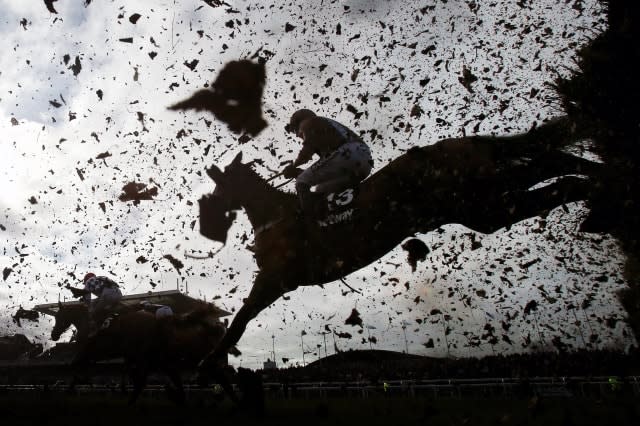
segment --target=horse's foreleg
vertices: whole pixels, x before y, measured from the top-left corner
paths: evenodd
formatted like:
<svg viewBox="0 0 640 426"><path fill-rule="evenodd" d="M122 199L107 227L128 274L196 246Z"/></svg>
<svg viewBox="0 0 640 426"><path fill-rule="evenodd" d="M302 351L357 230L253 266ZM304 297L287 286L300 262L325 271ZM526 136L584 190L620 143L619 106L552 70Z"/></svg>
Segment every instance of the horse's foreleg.
<svg viewBox="0 0 640 426"><path fill-rule="evenodd" d="M212 375L215 375L218 381L230 398L237 403L237 398L234 393L228 376L225 372L226 360L229 351L241 338L249 322L257 316L263 309L267 307L285 293L280 288L275 286L273 281L265 279L265 275L259 274L255 281L254 285L250 294L241 308L237 313L222 339L215 349L206 356L200 363L198 370L198 382L202 385L207 384Z"/></svg>
<svg viewBox="0 0 640 426"><path fill-rule="evenodd" d="M198 367L198 384L205 385L209 383L212 375L216 374L219 376L219 370L227 364L228 351L238 342L244 332L249 321L256 317L260 310L253 302L246 302L237 313L222 339L219 343L200 363ZM228 391L231 389L230 384L220 383L230 396L232 393Z"/></svg>
<svg viewBox="0 0 640 426"><path fill-rule="evenodd" d="M80 380L81 377L85 377L89 375L89 367L91 363L91 347L86 342L74 356L69 365L72 372L72 378L67 391L74 395L76 386Z"/></svg>
<svg viewBox="0 0 640 426"><path fill-rule="evenodd" d="M269 279L265 274L259 274L256 278L252 289L249 295L229 326L219 344L200 362L200 368L206 368L208 365L217 363L221 359L226 358L227 354L234 345L236 345L244 333L249 322L253 319L264 309L270 305L285 293L284 289L276 284L276 281Z"/></svg>
<svg viewBox="0 0 640 426"><path fill-rule="evenodd" d="M133 384L133 390L128 402L128 405L133 405L137 400L145 387L148 374L146 367L140 365L133 366L131 372L131 377Z"/></svg>

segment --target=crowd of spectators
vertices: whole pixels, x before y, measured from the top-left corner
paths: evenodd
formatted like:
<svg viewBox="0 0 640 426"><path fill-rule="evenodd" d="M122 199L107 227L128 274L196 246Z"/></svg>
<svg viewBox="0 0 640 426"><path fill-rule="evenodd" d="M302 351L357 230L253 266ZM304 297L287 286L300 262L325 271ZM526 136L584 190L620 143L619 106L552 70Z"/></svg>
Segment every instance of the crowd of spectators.
<svg viewBox="0 0 640 426"><path fill-rule="evenodd" d="M356 351L342 352L316 361L306 366L293 366L275 369L266 369L258 371L265 383L342 382L381 383L385 381L468 379L512 379L529 380L537 377L556 378L582 377L587 378L617 376L621 377L640 376L640 349L634 348L626 352L610 350L580 350L569 352L540 352L487 356L480 358L432 358L386 351ZM22 365L18 369L14 363L0 368L1 382L12 383L36 383L45 378L52 380L71 374L66 370L59 370L59 363L49 364L44 359ZM101 373L106 381L111 381L111 375L120 381L121 369L117 364L105 365ZM192 370L191 375L195 376L196 372ZM94 377L93 382L101 381ZM150 382L156 381L152 376Z"/></svg>
<svg viewBox="0 0 640 426"><path fill-rule="evenodd" d="M286 382L408 380L495 378L569 377L626 376L640 375L640 351L636 347L626 353L610 350L580 350L572 352L542 352L488 356L481 358L462 358L458 359L444 358L409 357L402 354L381 356L377 358L370 355L363 357L358 355L359 351L347 352L323 359L304 367L297 366L293 367L261 371L265 381Z"/></svg>

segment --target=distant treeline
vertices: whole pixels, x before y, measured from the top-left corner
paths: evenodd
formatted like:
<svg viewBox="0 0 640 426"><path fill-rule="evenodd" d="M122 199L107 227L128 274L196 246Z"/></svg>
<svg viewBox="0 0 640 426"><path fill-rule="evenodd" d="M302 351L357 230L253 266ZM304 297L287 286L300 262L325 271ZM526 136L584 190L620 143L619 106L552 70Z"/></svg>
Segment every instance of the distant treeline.
<svg viewBox="0 0 640 426"><path fill-rule="evenodd" d="M402 354L392 357L383 357L373 358L364 351L352 351L351 356L329 357L304 367L293 367L276 370L262 370L265 381L291 382L361 380L373 381L380 380L489 378L507 377L512 378L589 376L607 376L612 375L623 376L640 375L640 352L636 347L626 353L610 350L562 352L545 352L489 356L481 358L464 358L458 359L415 357L407 357Z"/></svg>

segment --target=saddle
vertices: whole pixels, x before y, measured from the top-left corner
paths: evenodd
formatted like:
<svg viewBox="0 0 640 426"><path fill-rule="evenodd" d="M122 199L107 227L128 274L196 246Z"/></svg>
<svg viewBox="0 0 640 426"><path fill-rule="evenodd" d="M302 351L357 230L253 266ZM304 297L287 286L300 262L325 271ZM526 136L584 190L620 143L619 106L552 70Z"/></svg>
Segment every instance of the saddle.
<svg viewBox="0 0 640 426"><path fill-rule="evenodd" d="M90 319L89 324L88 337L93 338L99 333L104 331L110 328L115 320L119 315L119 313L111 312L106 315L99 318L93 318L93 320Z"/></svg>
<svg viewBox="0 0 640 426"><path fill-rule="evenodd" d="M110 312L99 324L98 330L105 330L109 328L114 320L119 317L120 313L116 312Z"/></svg>

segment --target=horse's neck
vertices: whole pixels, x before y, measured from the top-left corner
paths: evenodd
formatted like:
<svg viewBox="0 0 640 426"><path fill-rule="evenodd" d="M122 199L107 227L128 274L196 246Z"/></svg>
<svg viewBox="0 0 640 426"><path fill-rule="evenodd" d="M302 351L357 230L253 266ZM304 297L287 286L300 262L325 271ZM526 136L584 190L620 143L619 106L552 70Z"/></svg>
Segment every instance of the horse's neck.
<svg viewBox="0 0 640 426"><path fill-rule="evenodd" d="M72 324L79 330L88 327L89 315L87 309L77 309L70 313L70 319Z"/></svg>
<svg viewBox="0 0 640 426"><path fill-rule="evenodd" d="M282 217L283 213L294 208L293 200L293 196L282 192L269 185L260 179L256 181L253 189L246 191L246 199L242 204L254 229L264 226L272 222L279 221Z"/></svg>

